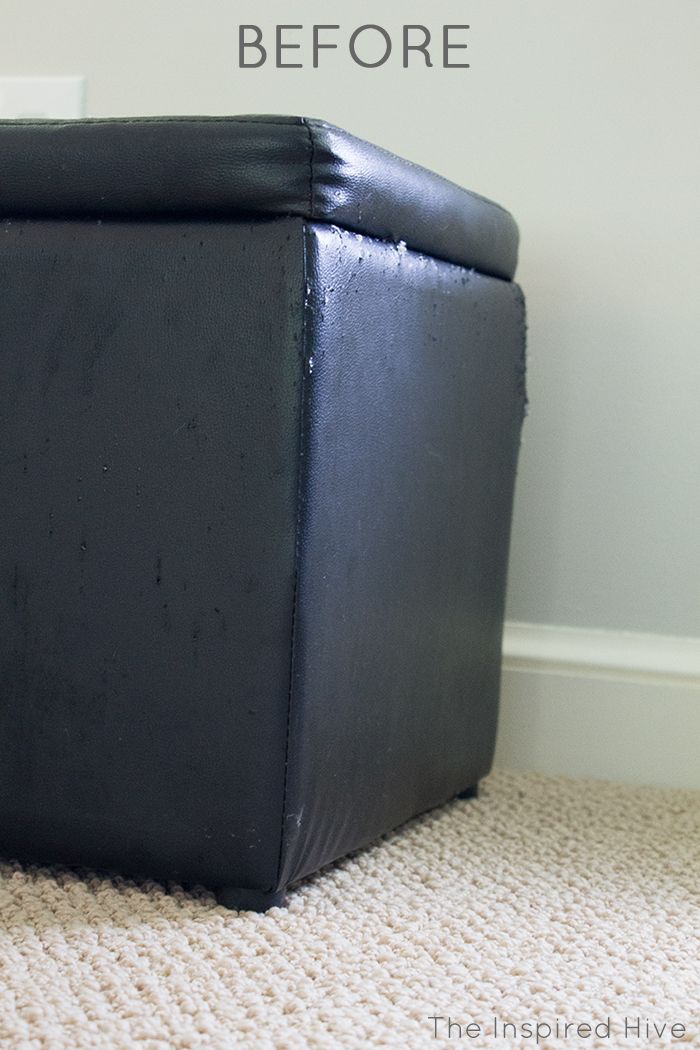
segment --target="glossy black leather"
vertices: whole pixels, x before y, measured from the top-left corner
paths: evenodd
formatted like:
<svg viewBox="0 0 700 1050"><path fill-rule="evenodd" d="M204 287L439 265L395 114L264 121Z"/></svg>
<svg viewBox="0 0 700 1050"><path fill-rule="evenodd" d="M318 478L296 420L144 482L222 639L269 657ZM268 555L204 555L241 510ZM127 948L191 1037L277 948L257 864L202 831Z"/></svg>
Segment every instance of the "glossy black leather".
<svg viewBox="0 0 700 1050"><path fill-rule="evenodd" d="M519 232L511 215L501 207L434 174L325 122L301 117L253 116L197 118L149 118L114 120L0 122L0 216L168 216L297 215L395 241L488 274L512 278L516 264Z"/></svg>
<svg viewBox="0 0 700 1050"><path fill-rule="evenodd" d="M297 601L293 651L290 738L280 885L284 885L477 783L491 768L496 731L505 586L513 489L524 404L523 300L518 286L333 228L312 225L305 231L310 294L307 322L307 372L304 389Z"/></svg>
<svg viewBox="0 0 700 1050"><path fill-rule="evenodd" d="M513 283L306 217L13 216L0 224L0 581L0 854L222 887L225 904L257 908L279 902L287 884L476 783L490 768L496 728L504 595L513 488L524 400L524 300Z"/></svg>
<svg viewBox="0 0 700 1050"><path fill-rule="evenodd" d="M21 221L0 226L0 446L2 626L0 633L0 853L218 885L268 886L276 873L284 778L294 577L304 283L302 219L270 223Z"/></svg>

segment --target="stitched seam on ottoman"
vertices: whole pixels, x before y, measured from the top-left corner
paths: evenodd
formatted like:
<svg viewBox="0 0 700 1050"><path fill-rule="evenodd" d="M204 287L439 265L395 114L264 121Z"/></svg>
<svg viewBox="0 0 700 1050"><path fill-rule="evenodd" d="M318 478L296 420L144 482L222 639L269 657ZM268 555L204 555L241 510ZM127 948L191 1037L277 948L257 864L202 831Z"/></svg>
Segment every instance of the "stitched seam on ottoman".
<svg viewBox="0 0 700 1050"><path fill-rule="evenodd" d="M309 160L309 218L314 219L314 172L315 150L315 141L312 127L306 118L302 118L302 125L306 128L308 135L310 149Z"/></svg>
<svg viewBox="0 0 700 1050"><path fill-rule="evenodd" d="M304 294L302 325L301 389L300 394L298 456L296 494L296 513L294 547L294 575L292 595L292 606L289 673L289 685L287 701L284 772L280 842L276 877L273 889L279 889L285 854L291 729L291 710L294 687L299 579L301 521L303 508L304 458L304 434L306 418L306 394L307 390L306 369L308 338L308 313L306 299L306 291L308 276L307 251L307 230L305 222L302 234L303 262L302 270Z"/></svg>

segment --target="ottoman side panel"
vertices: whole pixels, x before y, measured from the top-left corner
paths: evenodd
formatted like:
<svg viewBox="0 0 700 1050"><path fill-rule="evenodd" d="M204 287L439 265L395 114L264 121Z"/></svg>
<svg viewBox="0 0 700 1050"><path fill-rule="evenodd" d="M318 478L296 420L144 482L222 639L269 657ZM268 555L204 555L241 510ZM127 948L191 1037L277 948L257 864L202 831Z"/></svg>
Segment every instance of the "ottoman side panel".
<svg viewBox="0 0 700 1050"><path fill-rule="evenodd" d="M297 219L270 222L8 221L0 225L0 613L0 853L24 858L77 864L188 882L272 888L279 854L287 721L296 519L303 310L303 223Z"/></svg>
<svg viewBox="0 0 700 1050"><path fill-rule="evenodd" d="M311 295L308 303L303 495L284 853L280 883L302 876L477 782L491 767L497 721L505 588L515 473L525 401L524 364L525 331L523 298L516 285L336 228L309 227L307 251Z"/></svg>

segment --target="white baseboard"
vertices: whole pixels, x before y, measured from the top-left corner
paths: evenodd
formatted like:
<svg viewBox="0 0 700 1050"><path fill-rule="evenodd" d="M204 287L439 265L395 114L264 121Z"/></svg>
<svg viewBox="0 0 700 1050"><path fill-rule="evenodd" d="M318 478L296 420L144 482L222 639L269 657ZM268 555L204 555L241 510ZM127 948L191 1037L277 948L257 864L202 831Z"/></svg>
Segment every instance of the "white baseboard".
<svg viewBox="0 0 700 1050"><path fill-rule="evenodd" d="M509 622L504 631L502 696L495 766L668 786L700 788L700 639Z"/></svg>

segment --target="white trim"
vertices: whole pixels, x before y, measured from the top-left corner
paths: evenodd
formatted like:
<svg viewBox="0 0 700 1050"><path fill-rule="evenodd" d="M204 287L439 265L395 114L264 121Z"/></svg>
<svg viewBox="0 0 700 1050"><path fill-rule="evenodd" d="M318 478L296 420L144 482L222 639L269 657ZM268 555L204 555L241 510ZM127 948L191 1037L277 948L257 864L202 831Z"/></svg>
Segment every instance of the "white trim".
<svg viewBox="0 0 700 1050"><path fill-rule="evenodd" d="M503 670L569 675L644 682L666 683L694 688L700 688L700 638L536 624L510 621L505 624L503 644Z"/></svg>
<svg viewBox="0 0 700 1050"><path fill-rule="evenodd" d="M700 781L700 639L510 622L504 632L502 689L495 765L506 768L646 784L699 789Z"/></svg>

